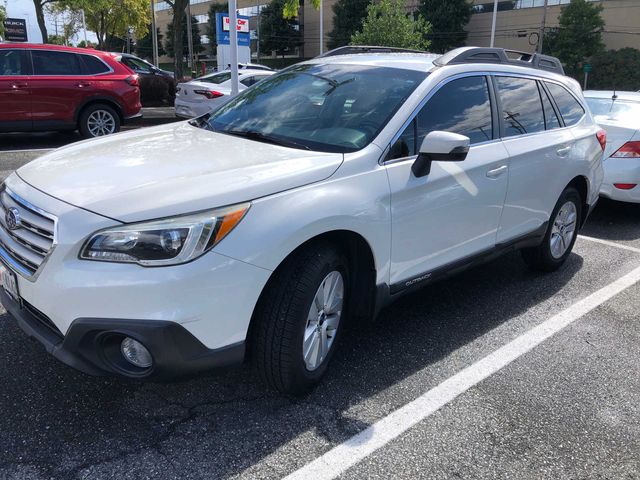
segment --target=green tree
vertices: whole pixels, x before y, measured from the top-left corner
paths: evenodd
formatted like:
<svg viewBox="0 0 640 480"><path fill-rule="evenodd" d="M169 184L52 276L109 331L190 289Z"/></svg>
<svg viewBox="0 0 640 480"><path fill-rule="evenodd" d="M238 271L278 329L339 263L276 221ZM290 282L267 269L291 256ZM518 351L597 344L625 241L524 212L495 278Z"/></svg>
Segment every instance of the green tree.
<svg viewBox="0 0 640 480"><path fill-rule="evenodd" d="M592 66L592 70L589 75L588 88L593 89L605 90L636 91L640 86L640 50L633 48L624 48L619 50L614 50L604 51L593 56L591 60Z"/></svg>
<svg viewBox="0 0 640 480"><path fill-rule="evenodd" d="M328 40L327 44L329 49L333 49L350 44L352 35L361 29L363 21L367 13L367 7L371 2L371 0L339 0L332 5L333 17L333 29L328 35Z"/></svg>
<svg viewBox="0 0 640 480"><path fill-rule="evenodd" d="M287 53L292 51L303 43L302 34L296 21L290 18L285 18L282 14L284 6L287 0L273 0L267 6L262 9L260 19L260 27L261 31L260 40L260 47L261 51L266 52L274 51L278 54L283 56Z"/></svg>
<svg viewBox="0 0 640 480"><path fill-rule="evenodd" d="M191 23L193 50L194 55L204 51L204 47L202 46L199 27L196 18L192 16ZM173 23L169 23L167 30L167 38L165 42L165 48L168 55L173 58L176 57L174 44L174 28ZM188 48L188 34L186 24L186 15L183 15L182 29L182 37L181 42L182 46L183 58L188 58L189 53Z"/></svg>
<svg viewBox="0 0 640 480"><path fill-rule="evenodd" d="M300 0L284 0L282 3L282 14L285 19L295 19L298 15L299 10L300 6ZM317 11L320 7L320 0L311 0L311 4Z"/></svg>
<svg viewBox="0 0 640 480"><path fill-rule="evenodd" d="M94 49L97 45L90 41L87 41L83 40L79 42L77 46L79 48L87 48Z"/></svg>
<svg viewBox="0 0 640 480"><path fill-rule="evenodd" d="M49 34L48 39L46 43L56 45L65 45L65 38L63 35L59 35Z"/></svg>
<svg viewBox="0 0 640 480"><path fill-rule="evenodd" d="M4 35L4 23L3 23L6 18L6 10L4 6L0 4L0 37L1 39Z"/></svg>
<svg viewBox="0 0 640 480"><path fill-rule="evenodd" d="M543 52L558 57L564 65L566 73L575 78L581 78L581 64L592 56L603 51L604 47L602 39L602 33L605 23L601 15L604 6L583 0L571 0L570 4L562 8L559 20L559 27L545 34L543 45Z"/></svg>
<svg viewBox="0 0 640 480"><path fill-rule="evenodd" d="M96 33L98 41L98 49L105 50L116 50L118 46L124 43L130 29L137 38L141 38L147 33L150 16L149 2L145 0L60 0L61 6L77 13L84 9L87 28Z"/></svg>
<svg viewBox="0 0 640 480"><path fill-rule="evenodd" d="M49 38L48 33L46 26L45 15L45 7L48 5L52 5L58 3L58 0L33 0L36 15L36 19L42 36L43 43L47 43Z"/></svg>
<svg viewBox="0 0 640 480"><path fill-rule="evenodd" d="M142 58L149 59L153 59L153 44L152 46L153 39L152 30L151 32L152 25L148 24L148 33L142 38L137 40L135 46L135 51L138 56ZM161 56L166 55L166 51L163 47L163 36L160 31L159 26L157 29L158 55Z"/></svg>
<svg viewBox="0 0 640 480"><path fill-rule="evenodd" d="M361 31L355 33L351 38L351 44L356 45L373 45L426 50L430 43L426 38L431 29L430 24L419 15L414 18L407 15L404 0L380 0L380 2L370 4L367 8L367 16L364 21Z"/></svg>
<svg viewBox="0 0 640 480"><path fill-rule="evenodd" d="M431 41L430 50L436 53L444 53L449 50L465 45L467 34L464 28L468 23L471 17L473 5L467 0L422 0L418 11L431 25L431 32L426 36Z"/></svg>
<svg viewBox="0 0 640 480"><path fill-rule="evenodd" d="M215 53L217 45L216 36L217 32L216 19L216 13L228 13L228 3L226 2L224 3L212 3L209 8L208 12L209 18L206 29L206 33L209 39L211 48L212 48L214 53Z"/></svg>

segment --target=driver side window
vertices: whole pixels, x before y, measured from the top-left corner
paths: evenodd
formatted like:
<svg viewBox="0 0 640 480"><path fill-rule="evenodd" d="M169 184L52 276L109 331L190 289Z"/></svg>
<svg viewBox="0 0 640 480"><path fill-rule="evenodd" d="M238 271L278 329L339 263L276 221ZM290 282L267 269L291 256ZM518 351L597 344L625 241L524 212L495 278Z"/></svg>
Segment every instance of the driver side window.
<svg viewBox="0 0 640 480"><path fill-rule="evenodd" d="M425 136L432 131L445 131L462 134L470 138L471 144L478 143L493 139L493 132L491 108L488 85L485 76L471 76L450 81L438 90L424 106L392 146L387 156L386 161L416 155Z"/></svg>

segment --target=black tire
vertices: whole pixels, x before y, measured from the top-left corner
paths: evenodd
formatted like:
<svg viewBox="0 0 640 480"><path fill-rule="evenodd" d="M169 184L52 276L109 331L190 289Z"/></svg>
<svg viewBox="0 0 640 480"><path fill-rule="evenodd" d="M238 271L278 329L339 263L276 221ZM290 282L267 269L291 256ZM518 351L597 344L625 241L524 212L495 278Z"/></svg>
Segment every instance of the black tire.
<svg viewBox="0 0 640 480"><path fill-rule="evenodd" d="M116 133L120 131L121 123L118 113L111 107L105 104L94 104L85 108L81 113L78 123L78 128L83 138L94 138L101 135L95 135L91 130L88 123L92 115L101 113L113 122L113 130L109 133Z"/></svg>
<svg viewBox="0 0 640 480"><path fill-rule="evenodd" d="M571 253L577 237L581 218L582 218L582 201L579 193L574 187L567 187L561 195L551 215L548 227L542 242L538 247L528 248L522 250L522 256L526 264L531 268L538 271L549 272L555 271L561 267ZM555 220L560 210L567 202L573 203L577 213L576 223L571 240L568 247L562 256L556 258L552 253L551 246L551 238Z"/></svg>
<svg viewBox="0 0 640 480"><path fill-rule="evenodd" d="M334 353L347 316L347 308L349 297L349 274L347 260L339 249L328 243L309 245L296 253L278 269L262 294L254 315L251 339L251 353L252 360L264 382L269 386L284 394L301 395L308 392L321 380ZM320 285L327 275L336 270L342 275L344 283L343 307L340 321L327 355L316 369L309 371L305 364L302 348L303 337L311 304Z"/></svg>

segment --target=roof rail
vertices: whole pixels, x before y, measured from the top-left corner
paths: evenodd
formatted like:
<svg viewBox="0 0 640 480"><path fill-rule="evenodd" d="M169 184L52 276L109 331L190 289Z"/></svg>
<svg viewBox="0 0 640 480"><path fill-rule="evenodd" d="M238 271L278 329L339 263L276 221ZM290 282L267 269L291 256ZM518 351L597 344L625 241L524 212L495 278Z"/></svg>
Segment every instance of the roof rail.
<svg viewBox="0 0 640 480"><path fill-rule="evenodd" d="M425 54L429 52L401 48L381 46L343 46L326 52L315 58L343 55L357 54L378 53L416 53Z"/></svg>
<svg viewBox="0 0 640 480"><path fill-rule="evenodd" d="M534 53L530 53L514 50L500 48L480 47L462 47L450 51L435 60L433 63L438 66L457 64L474 63L490 63L516 65L544 70L564 75L564 70L560 61L555 57Z"/></svg>

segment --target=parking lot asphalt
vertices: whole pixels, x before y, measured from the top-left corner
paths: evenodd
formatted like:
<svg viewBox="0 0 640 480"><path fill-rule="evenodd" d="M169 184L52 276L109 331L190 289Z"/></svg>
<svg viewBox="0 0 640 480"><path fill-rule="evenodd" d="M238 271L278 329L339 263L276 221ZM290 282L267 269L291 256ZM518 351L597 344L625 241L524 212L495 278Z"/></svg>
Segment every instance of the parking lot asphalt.
<svg viewBox="0 0 640 480"><path fill-rule="evenodd" d="M5 313L0 320L0 478L40 479L153 478L221 478L276 479L291 474L349 439L520 336L640 267L640 206L601 201L563 270L548 275L528 271L516 252L401 299L383 312L377 323L351 327L343 339L326 380L306 398L291 399L266 390L249 367L211 373L173 383L147 384L84 376L59 363L25 335ZM607 300L508 365L472 387L343 472L339 478L467 478L640 479L640 285L633 285ZM0 176L18 166L0 158Z"/></svg>

